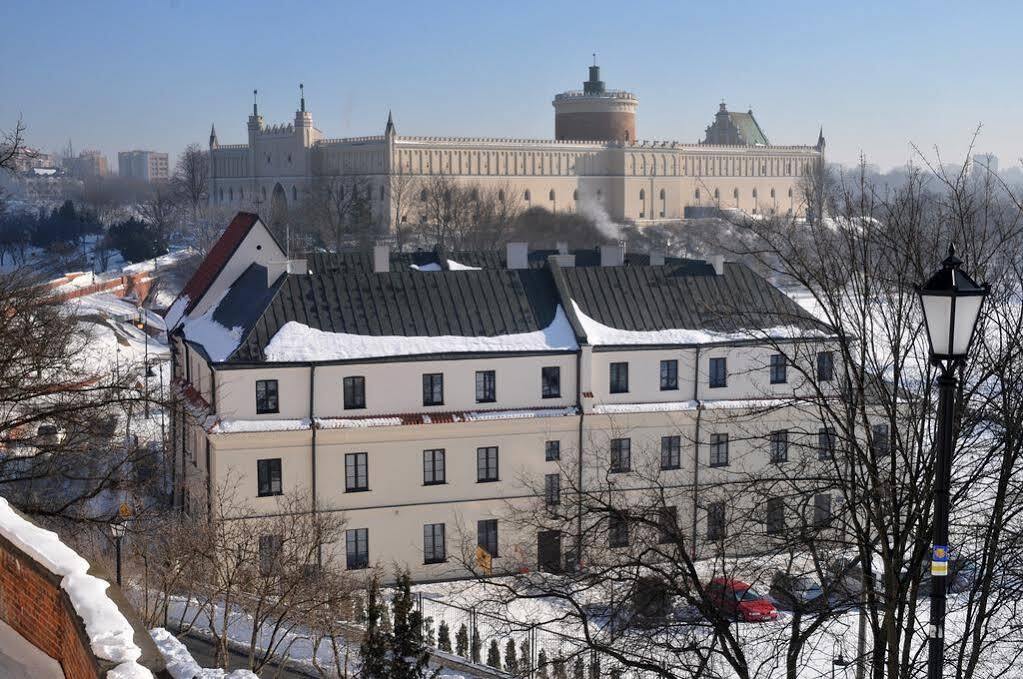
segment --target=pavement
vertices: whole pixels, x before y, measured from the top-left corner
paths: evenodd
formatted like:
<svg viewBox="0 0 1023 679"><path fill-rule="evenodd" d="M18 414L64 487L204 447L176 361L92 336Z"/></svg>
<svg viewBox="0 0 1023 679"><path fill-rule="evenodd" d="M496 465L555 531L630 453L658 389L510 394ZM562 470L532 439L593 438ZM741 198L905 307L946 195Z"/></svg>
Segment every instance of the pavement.
<svg viewBox="0 0 1023 679"><path fill-rule="evenodd" d="M66 679L58 662L32 645L12 628L0 620L0 677L7 679Z"/></svg>
<svg viewBox="0 0 1023 679"><path fill-rule="evenodd" d="M205 639L188 634L179 639L186 647L200 666L206 668L216 667L215 660L216 651L213 643ZM315 679L317 675L290 667L279 669L278 663L271 662L258 674L266 679L275 679L279 677L283 679ZM248 669L248 657L237 651L229 649L229 670L240 669ZM0 676L6 679L7 675L0 672Z"/></svg>

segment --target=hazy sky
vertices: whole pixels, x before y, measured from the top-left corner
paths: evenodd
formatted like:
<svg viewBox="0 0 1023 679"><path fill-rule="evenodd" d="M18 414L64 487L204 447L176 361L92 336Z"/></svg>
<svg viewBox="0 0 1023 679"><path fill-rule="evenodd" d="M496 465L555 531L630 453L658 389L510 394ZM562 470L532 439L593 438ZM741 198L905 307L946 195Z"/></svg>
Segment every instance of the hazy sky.
<svg viewBox="0 0 1023 679"><path fill-rule="evenodd" d="M117 150L148 148L176 153L189 142L206 143L211 122L215 122L221 143L244 143L253 90L258 87L260 110L268 124L292 121L298 102L298 83L303 81L315 123L328 137L380 134L391 108L400 134L553 137L553 94L582 86L591 52L597 52L607 86L631 90L639 96L638 136L643 139L698 141L723 97L735 111L751 107L773 143L812 143L823 124L831 161L854 163L861 152L885 169L910 158L910 141L953 160L961 157L977 124L984 124L977 150L998 154L1002 168L1018 164L1023 152L1021 83L1023 6L1019 3L867 2L551 2L276 2L146 1L5 2L0 6L0 129L9 128L20 112L29 126L29 142L47 151L72 139L76 149L91 147L105 151L115 168Z"/></svg>

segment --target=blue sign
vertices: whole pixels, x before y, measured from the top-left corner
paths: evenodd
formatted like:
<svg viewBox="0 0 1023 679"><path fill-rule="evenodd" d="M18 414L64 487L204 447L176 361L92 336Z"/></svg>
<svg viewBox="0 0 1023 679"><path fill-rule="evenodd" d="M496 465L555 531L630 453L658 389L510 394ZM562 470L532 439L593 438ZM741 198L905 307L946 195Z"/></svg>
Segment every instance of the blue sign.
<svg viewBox="0 0 1023 679"><path fill-rule="evenodd" d="M948 570L949 548L945 545L934 545L932 551L931 575L941 577L947 576Z"/></svg>

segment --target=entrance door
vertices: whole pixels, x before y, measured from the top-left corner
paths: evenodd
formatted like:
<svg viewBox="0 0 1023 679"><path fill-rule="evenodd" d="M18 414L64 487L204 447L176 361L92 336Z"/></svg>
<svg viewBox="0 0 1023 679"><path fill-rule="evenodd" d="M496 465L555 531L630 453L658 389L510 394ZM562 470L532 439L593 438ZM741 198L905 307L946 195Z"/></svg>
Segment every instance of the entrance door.
<svg viewBox="0 0 1023 679"><path fill-rule="evenodd" d="M556 573L561 572L562 568L561 549L561 531L542 531L538 533L538 567L540 571Z"/></svg>

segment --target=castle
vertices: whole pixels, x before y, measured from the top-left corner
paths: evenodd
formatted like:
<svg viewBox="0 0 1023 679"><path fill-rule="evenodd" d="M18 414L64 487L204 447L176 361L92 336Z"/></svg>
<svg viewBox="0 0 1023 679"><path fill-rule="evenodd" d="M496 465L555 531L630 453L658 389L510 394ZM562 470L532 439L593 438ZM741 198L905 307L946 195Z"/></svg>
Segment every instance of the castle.
<svg viewBox="0 0 1023 679"><path fill-rule="evenodd" d="M555 139L431 137L399 135L390 113L382 135L335 139L325 138L306 109L304 91L293 124L266 126L255 101L248 122L248 144L220 145L214 127L210 135L210 202L229 209L252 208L276 220L313 193L317 179L356 176L365 188L375 220L393 230L397 223L423 220L419 191L395 190L438 175L498 192L501 200L516 201L521 208L542 207L557 212L597 210L615 219L643 225L701 215L707 208L733 208L752 214L802 214L799 182L815 163L823 159L825 144L822 132L815 145L772 146L751 112L729 112L723 102L703 142L638 141L636 130L637 97L631 92L606 89L598 65L592 65L582 91L568 91L555 95Z"/></svg>

